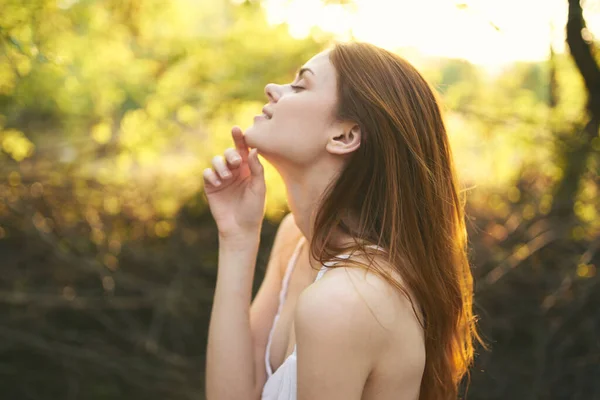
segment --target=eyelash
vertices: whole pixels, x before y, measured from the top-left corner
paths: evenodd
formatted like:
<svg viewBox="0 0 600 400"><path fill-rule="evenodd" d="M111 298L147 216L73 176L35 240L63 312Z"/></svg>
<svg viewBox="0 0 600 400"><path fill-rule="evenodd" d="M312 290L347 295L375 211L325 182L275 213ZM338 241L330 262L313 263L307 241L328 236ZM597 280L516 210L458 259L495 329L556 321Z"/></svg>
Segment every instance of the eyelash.
<svg viewBox="0 0 600 400"><path fill-rule="evenodd" d="M292 85L289 86L295 91L304 89L303 87Z"/></svg>

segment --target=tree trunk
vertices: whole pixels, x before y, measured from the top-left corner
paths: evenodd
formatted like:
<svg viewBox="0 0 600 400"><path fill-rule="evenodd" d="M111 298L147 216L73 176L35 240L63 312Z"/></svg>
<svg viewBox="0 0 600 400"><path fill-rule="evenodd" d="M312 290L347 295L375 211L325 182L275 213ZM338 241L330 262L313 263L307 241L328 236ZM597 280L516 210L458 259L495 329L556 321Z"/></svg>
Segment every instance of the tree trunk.
<svg viewBox="0 0 600 400"><path fill-rule="evenodd" d="M574 221L574 205L581 178L585 172L587 161L592 150L591 142L598 133L600 125L600 69L594 58L591 45L585 41L582 34L585 24L580 0L569 0L569 11L566 29L567 33L567 42L573 59L584 80L588 98L587 105L588 119L584 128L565 139L563 156L564 164L564 174L555 191L554 200L552 210L552 215L563 217L569 221Z"/></svg>

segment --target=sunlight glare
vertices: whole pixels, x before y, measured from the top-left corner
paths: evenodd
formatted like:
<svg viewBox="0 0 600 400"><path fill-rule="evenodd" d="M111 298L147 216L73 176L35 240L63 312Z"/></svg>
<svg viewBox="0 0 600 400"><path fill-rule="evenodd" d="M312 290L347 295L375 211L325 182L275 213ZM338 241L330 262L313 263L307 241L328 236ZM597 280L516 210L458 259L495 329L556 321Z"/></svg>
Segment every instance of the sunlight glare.
<svg viewBox="0 0 600 400"><path fill-rule="evenodd" d="M460 2L449 0L424 0L417 2L406 0L354 0L352 6L325 3L319 0L265 0L263 4L270 25L288 22L290 34L299 39L310 35L311 28L316 27L334 34L338 40L347 40L350 36L361 41L366 41L391 50L410 48L425 56L460 58L485 67L493 67L519 61L536 61L547 59L551 41L556 52L564 51L565 36L563 27L566 22L568 3L564 0L506 0L501 2L488 0L475 0ZM597 32L600 27L600 15L590 12L586 14L590 31ZM457 6L464 3L464 7Z"/></svg>

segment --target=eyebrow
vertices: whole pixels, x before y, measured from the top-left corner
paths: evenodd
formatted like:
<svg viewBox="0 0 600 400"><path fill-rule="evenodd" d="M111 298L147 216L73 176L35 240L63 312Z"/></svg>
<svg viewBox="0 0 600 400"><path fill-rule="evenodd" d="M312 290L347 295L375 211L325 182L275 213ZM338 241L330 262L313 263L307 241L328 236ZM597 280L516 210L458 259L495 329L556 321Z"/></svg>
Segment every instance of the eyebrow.
<svg viewBox="0 0 600 400"><path fill-rule="evenodd" d="M315 75L314 70L313 72L310 68L304 67L302 68L300 68L297 73L298 78L301 78L304 73L308 71L314 75Z"/></svg>

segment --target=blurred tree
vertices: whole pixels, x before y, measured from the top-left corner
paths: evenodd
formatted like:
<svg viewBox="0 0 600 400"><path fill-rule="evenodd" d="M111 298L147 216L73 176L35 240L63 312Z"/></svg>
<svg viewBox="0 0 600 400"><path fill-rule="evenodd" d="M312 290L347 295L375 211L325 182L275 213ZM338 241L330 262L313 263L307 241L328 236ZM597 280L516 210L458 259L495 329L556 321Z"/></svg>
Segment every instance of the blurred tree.
<svg viewBox="0 0 600 400"><path fill-rule="evenodd" d="M553 204L553 213L572 219L576 219L575 206L577 196L582 184L582 179L589 166L588 161L591 157L594 157L596 167L595 175L600 171L598 158L600 146L598 135L600 124L600 69L594 57L591 42L585 40L584 36L587 31L580 0L569 0L569 9L567 27L567 41L571 54L585 84L587 99L586 109L587 115L581 126L573 133L560 132L560 150L563 161L563 176L555 192L555 200Z"/></svg>

